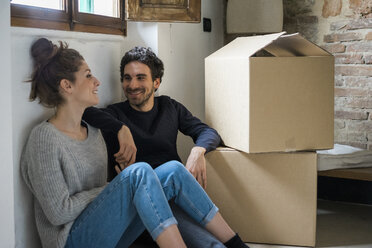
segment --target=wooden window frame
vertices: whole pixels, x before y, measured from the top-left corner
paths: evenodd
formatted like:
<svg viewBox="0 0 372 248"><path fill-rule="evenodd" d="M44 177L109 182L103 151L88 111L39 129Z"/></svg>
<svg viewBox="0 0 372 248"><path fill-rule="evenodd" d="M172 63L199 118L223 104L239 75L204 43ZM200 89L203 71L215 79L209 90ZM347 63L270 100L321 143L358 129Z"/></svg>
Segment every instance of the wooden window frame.
<svg viewBox="0 0 372 248"><path fill-rule="evenodd" d="M59 10L15 4L11 4L11 26L31 27L49 29L98 33L113 34L126 35L127 27L125 19L124 3L120 0L120 17L118 18L79 12L78 9L78 0L64 0L65 10Z"/></svg>
<svg viewBox="0 0 372 248"><path fill-rule="evenodd" d="M132 21L165 22L186 22L197 23L201 21L201 0L120 0L120 18L110 17L80 12L78 10L78 0L64 0L65 11L14 4L11 3L11 25L15 26L62 30L89 32L96 33L114 34L127 35L127 25L126 20Z"/></svg>

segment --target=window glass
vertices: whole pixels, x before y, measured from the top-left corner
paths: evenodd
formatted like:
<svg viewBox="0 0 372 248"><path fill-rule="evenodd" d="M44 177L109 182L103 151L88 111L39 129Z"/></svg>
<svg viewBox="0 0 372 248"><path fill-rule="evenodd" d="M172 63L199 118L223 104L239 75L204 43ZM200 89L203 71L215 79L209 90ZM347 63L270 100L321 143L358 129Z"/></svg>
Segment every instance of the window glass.
<svg viewBox="0 0 372 248"><path fill-rule="evenodd" d="M62 0L11 0L11 3L14 4L19 4L37 7L47 8L59 10L64 10L63 2L65 2Z"/></svg>
<svg viewBox="0 0 372 248"><path fill-rule="evenodd" d="M119 0L79 0L79 12L81 12L93 14L106 16L118 18L120 17L119 8Z"/></svg>

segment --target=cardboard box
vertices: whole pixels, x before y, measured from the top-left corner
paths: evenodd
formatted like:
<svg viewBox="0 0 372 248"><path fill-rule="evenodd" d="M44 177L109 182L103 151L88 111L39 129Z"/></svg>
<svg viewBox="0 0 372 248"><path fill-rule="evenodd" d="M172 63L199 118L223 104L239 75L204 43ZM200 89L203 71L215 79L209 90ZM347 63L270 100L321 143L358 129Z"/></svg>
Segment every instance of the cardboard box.
<svg viewBox="0 0 372 248"><path fill-rule="evenodd" d="M205 74L206 86L205 90L206 122L218 131L227 146L250 153L328 149L333 148L334 108L334 57L330 54L297 34L291 35L285 35L283 33L238 38L205 59Z"/></svg>
<svg viewBox="0 0 372 248"><path fill-rule="evenodd" d="M306 246L315 246L316 234L317 180L317 158L315 152L277 153L249 154L226 148L220 148L207 154L207 192L233 230L239 233L244 242Z"/></svg>

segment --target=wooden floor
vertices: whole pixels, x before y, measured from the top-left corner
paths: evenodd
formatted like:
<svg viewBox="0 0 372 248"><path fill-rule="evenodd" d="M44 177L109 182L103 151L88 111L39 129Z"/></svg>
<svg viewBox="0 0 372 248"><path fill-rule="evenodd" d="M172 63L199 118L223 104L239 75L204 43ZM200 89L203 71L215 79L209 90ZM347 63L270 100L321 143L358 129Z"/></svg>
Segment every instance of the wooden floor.
<svg viewBox="0 0 372 248"><path fill-rule="evenodd" d="M344 203L319 200L318 203L317 230L317 236L316 247L339 248L349 247L350 248L372 248L372 206L356 204ZM268 245L262 244L247 244L252 248L296 248L293 246Z"/></svg>

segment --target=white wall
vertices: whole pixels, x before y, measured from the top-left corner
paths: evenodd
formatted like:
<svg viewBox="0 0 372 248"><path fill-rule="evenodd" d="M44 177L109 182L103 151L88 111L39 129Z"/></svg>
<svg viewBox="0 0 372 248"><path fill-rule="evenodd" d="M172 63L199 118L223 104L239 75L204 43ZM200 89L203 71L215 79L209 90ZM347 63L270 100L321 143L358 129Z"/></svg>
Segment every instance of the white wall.
<svg viewBox="0 0 372 248"><path fill-rule="evenodd" d="M1 77L0 90L2 94L0 101L2 119L0 122L1 137L0 142L0 171L0 210L0 246L6 248L14 247L15 238L14 229L14 211L13 188L13 169L12 146L12 125L11 86L11 78L10 67L11 56L9 46L10 48L10 6L9 1L0 1L0 73Z"/></svg>
<svg viewBox="0 0 372 248"><path fill-rule="evenodd" d="M9 1L0 1L4 8L0 8L1 38L0 48L5 60L1 60L1 68L5 72L0 74L4 79L0 86L5 97L0 98L2 106L6 107L6 116L1 124L7 135L0 140L1 150L6 151L4 159L2 154L1 161L7 161L8 166L1 172L1 184L6 186L0 188L2 209L6 209L5 213L1 211L0 234L0 241L1 247L7 242L2 242L2 234L11 247L22 247L33 248L40 247L40 243L33 218L32 201L31 195L25 186L19 172L19 165L22 148L32 127L53 114L53 110L44 108L36 102L29 103L28 99L30 84L25 82L29 77L32 68L29 50L33 41L40 37L45 37L55 42L60 40L65 41L84 56L93 73L102 82L99 89L100 105L105 105L122 99L119 70L120 60L125 51L137 45L151 47L165 63L166 71L165 77L159 92L171 96L185 104L195 115L204 118L204 58L223 45L222 0L202 0L202 16L212 18L212 33L202 33L202 24L182 24L128 23L128 33L127 37L107 35L13 27L9 28ZM189 151L191 145L190 141L182 139L180 143L180 155L184 158ZM7 34L8 39L3 39L3 29ZM15 223L15 239L14 234L13 206ZM13 180L14 182L14 204L13 201ZM7 198L8 202L3 203L3 199ZM8 232L2 232L6 227ZM14 177L11 176L14 169Z"/></svg>
<svg viewBox="0 0 372 248"><path fill-rule="evenodd" d="M165 74L159 90L159 94L164 95L168 95L184 104L194 115L203 120L205 115L204 110L205 103L204 92L205 88L204 71L204 58L223 46L223 0L202 0L202 18L210 18L212 22L212 32L203 32L203 22L195 24L175 23L165 23L159 24L159 56L163 61L165 65ZM184 163L193 144L191 139L180 134L178 140L179 153Z"/></svg>

